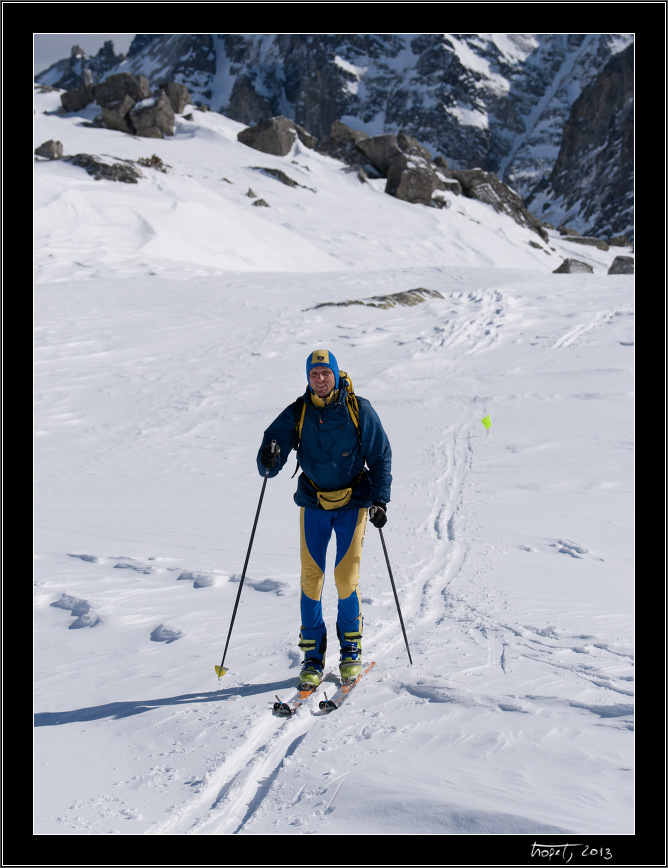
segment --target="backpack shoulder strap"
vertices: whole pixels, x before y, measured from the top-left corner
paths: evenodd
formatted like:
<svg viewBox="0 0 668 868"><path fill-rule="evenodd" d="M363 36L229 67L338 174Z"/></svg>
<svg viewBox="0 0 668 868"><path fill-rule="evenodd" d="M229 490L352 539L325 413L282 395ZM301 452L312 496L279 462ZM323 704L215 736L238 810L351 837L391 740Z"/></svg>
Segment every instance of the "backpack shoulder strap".
<svg viewBox="0 0 668 868"><path fill-rule="evenodd" d="M306 410L306 403L303 396L299 396L293 404L293 412L295 424L295 433L297 442L295 448L299 446L301 438L301 434Z"/></svg>
<svg viewBox="0 0 668 868"><path fill-rule="evenodd" d="M340 371L340 376L344 378L347 382L346 403L348 411L355 426L358 442L361 443L361 430L359 404L356 396L354 392L352 381L348 374L344 371Z"/></svg>
<svg viewBox="0 0 668 868"><path fill-rule="evenodd" d="M361 429L359 403L353 389L352 381L346 372L342 371L339 374L347 381L346 405L350 416L355 426L358 442L361 442ZM295 424L295 429L296 443L295 450L299 446L301 439L301 435L306 409L306 403L303 396L299 396L292 405Z"/></svg>

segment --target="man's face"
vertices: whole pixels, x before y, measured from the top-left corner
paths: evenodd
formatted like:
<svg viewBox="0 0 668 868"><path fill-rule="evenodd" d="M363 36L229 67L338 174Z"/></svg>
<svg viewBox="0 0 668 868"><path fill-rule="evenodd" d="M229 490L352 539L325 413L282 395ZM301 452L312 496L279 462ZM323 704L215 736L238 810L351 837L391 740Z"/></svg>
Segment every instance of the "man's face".
<svg viewBox="0 0 668 868"><path fill-rule="evenodd" d="M326 398L335 387L335 379L334 374L329 368L322 366L312 367L309 373L309 384L316 395L321 398Z"/></svg>

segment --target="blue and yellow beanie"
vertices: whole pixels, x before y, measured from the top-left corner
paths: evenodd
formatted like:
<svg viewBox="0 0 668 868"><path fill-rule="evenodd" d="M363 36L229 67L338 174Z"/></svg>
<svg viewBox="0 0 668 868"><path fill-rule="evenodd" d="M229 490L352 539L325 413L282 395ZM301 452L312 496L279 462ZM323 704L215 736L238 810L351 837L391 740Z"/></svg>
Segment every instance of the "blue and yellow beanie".
<svg viewBox="0 0 668 868"><path fill-rule="evenodd" d="M314 367L327 367L333 372L335 380L335 389L339 389L339 369L337 361L333 353L323 349L317 349L310 354L306 362L306 368L307 384L309 381L310 370Z"/></svg>

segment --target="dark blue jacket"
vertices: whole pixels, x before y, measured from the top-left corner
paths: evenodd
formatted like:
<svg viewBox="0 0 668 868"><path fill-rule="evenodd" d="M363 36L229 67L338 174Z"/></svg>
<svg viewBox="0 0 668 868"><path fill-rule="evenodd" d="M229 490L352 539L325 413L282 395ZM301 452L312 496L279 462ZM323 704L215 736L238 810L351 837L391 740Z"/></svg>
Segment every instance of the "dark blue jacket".
<svg viewBox="0 0 668 868"><path fill-rule="evenodd" d="M279 461L267 476L274 477L284 466L291 451L297 448L297 460L301 470L294 499L298 506L321 509L316 497L316 489L310 480L322 491L332 491L353 486L352 498L344 509L357 509L370 506L375 502L389 503L390 499L391 477L391 449L389 441L377 414L367 399L357 396L359 408L360 436L346 406L346 381L341 378L338 398L330 404L316 407L311 400L311 392L308 387L304 395L306 409L299 446L297 442L295 410L293 405L288 406L266 430L257 457L259 475L265 476L266 469L260 462L260 452L275 439L280 448Z"/></svg>

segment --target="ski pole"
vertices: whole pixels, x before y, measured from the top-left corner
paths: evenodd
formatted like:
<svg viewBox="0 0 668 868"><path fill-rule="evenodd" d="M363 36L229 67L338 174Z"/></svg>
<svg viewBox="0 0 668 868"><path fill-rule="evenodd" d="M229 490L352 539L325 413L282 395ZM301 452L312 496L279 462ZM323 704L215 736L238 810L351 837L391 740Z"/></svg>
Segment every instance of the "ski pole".
<svg viewBox="0 0 668 868"><path fill-rule="evenodd" d="M400 607L396 589L391 568L382 530L379 527L379 532L388 570L396 604L399 618L405 642L410 663L412 666L412 660L405 628Z"/></svg>
<svg viewBox="0 0 668 868"><path fill-rule="evenodd" d="M240 598L255 533L268 477L270 468L266 468L263 483L255 517L245 561L240 581L227 638L220 666L214 666L219 679L226 674L228 670L224 668L224 663ZM271 440L271 453L276 452L277 444L275 440Z"/></svg>

